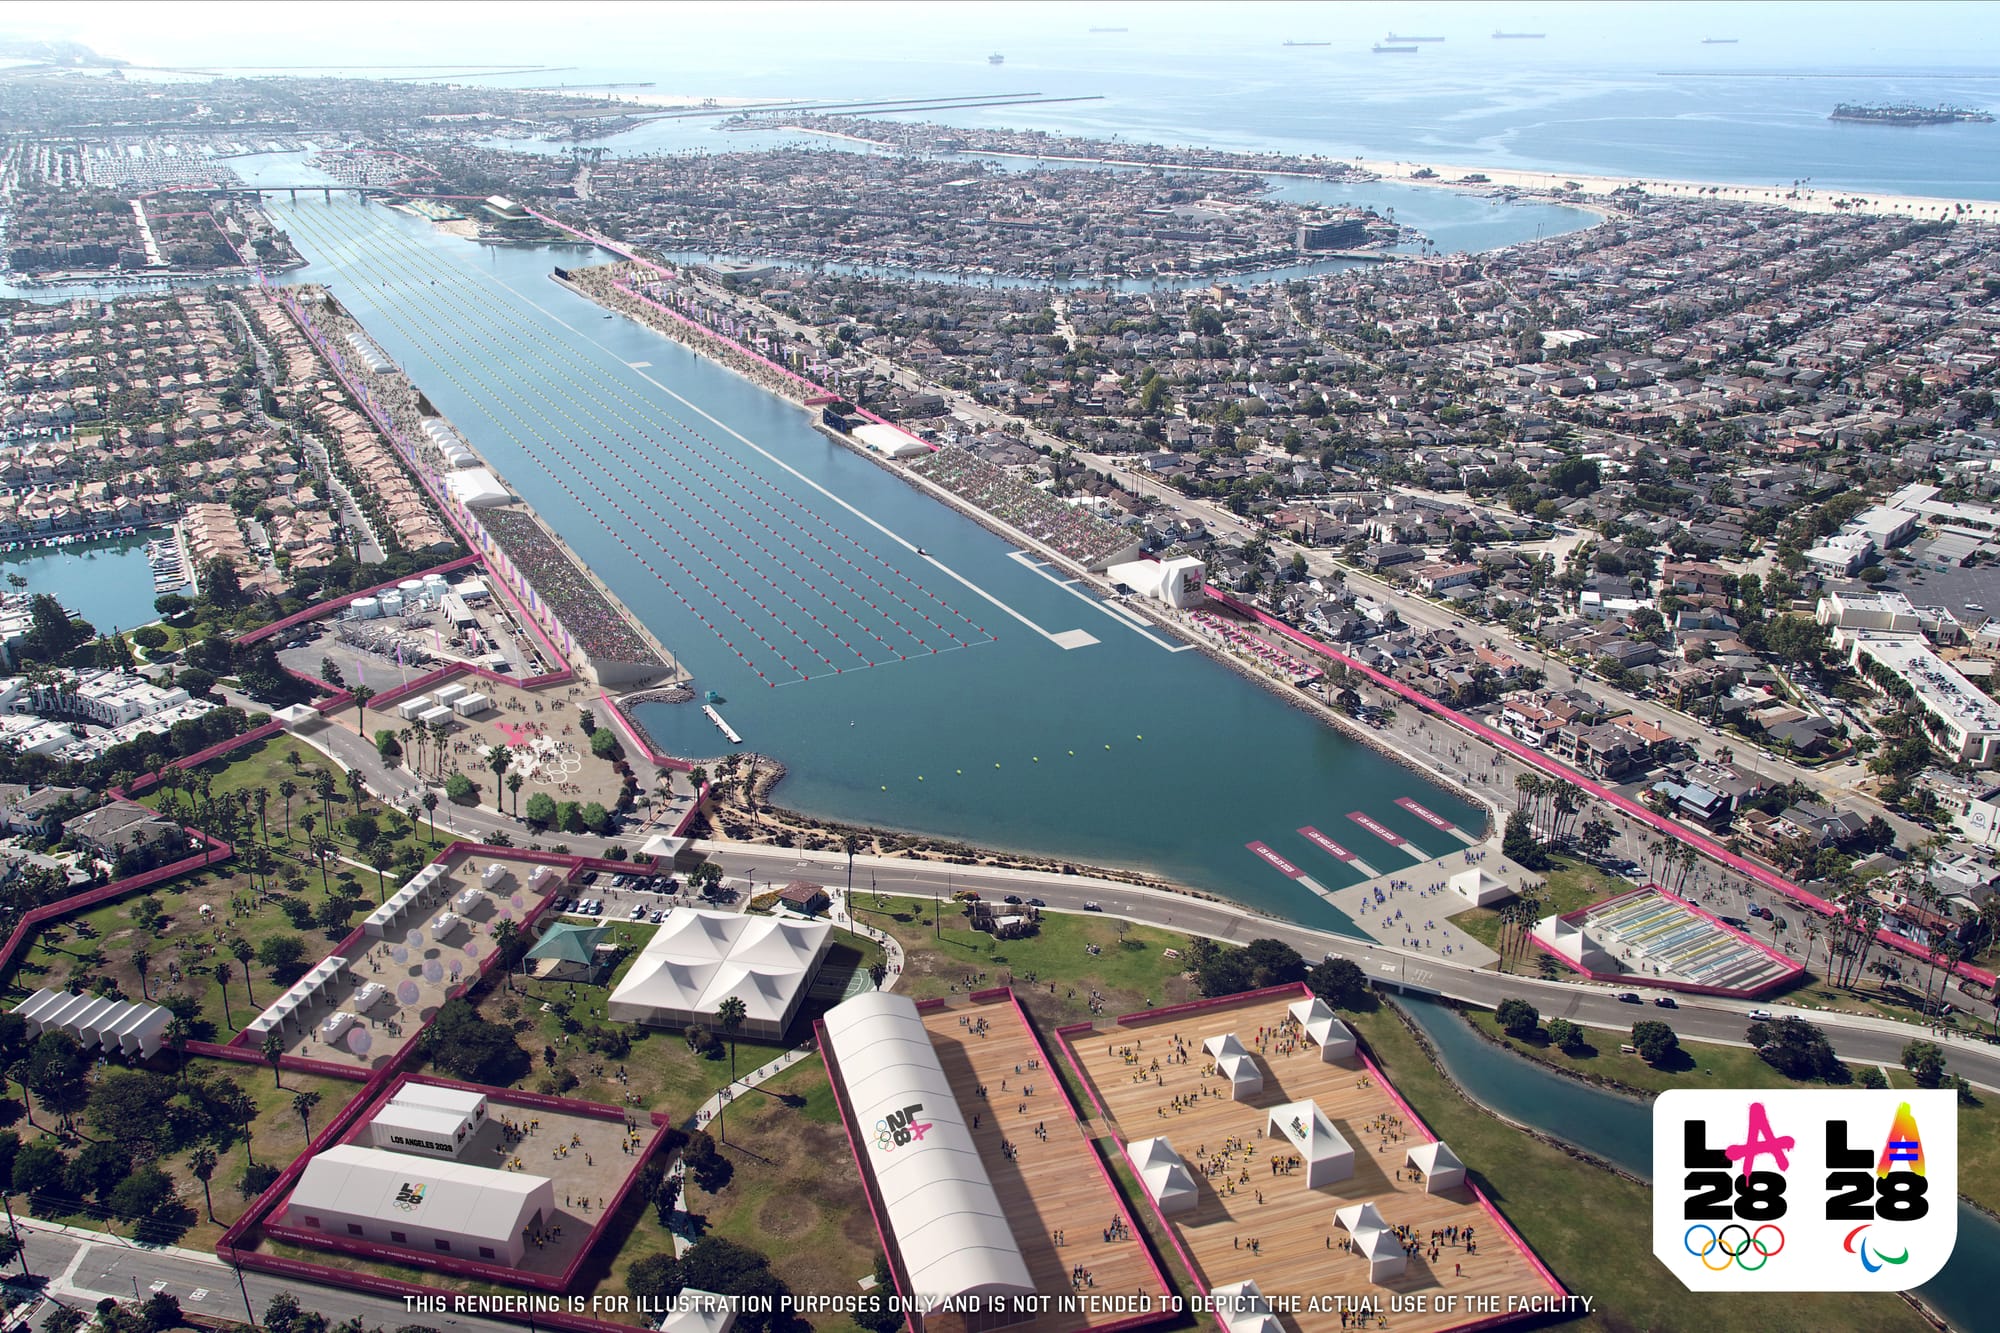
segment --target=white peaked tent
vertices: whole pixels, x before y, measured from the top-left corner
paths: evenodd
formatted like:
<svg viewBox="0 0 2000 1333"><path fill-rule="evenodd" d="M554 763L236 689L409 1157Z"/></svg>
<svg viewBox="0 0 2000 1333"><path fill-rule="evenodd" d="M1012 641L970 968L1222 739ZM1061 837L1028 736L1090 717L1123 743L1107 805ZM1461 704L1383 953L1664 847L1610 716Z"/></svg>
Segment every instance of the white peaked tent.
<svg viewBox="0 0 2000 1333"><path fill-rule="evenodd" d="M172 1016L163 1007L148 1003L114 1000L44 988L38 990L12 1012L22 1017L31 1036L55 1030L66 1031L87 1049L100 1048L106 1052L122 1052L129 1055L150 1056L159 1049Z"/></svg>
<svg viewBox="0 0 2000 1333"><path fill-rule="evenodd" d="M1466 1167L1442 1140L1412 1147L1406 1154L1406 1162L1418 1168L1423 1173L1425 1192L1433 1194L1464 1186Z"/></svg>
<svg viewBox="0 0 2000 1333"><path fill-rule="evenodd" d="M1407 1266L1407 1255L1401 1242L1392 1231L1380 1229L1355 1234L1354 1248L1368 1264L1370 1281L1379 1284L1402 1274Z"/></svg>
<svg viewBox="0 0 2000 1333"><path fill-rule="evenodd" d="M1335 1219L1338 1224L1356 1236L1366 1231L1387 1229L1388 1224L1372 1200L1360 1204L1344 1206L1336 1210Z"/></svg>
<svg viewBox="0 0 2000 1333"><path fill-rule="evenodd" d="M644 948L608 999L607 1014L612 1020L670 1027L713 1022L724 998L742 999L745 1012L741 1035L767 1040L781 1039L803 1000L832 943L832 924L678 908Z"/></svg>
<svg viewBox="0 0 2000 1333"><path fill-rule="evenodd" d="M1282 1326L1275 1316L1271 1300L1262 1294L1255 1279L1216 1286L1212 1292L1217 1318L1227 1333L1281 1333Z"/></svg>
<svg viewBox="0 0 2000 1333"><path fill-rule="evenodd" d="M1312 1099L1277 1105L1269 1110L1266 1123L1266 1136L1282 1138L1296 1148L1303 1159L1308 1189L1349 1179L1354 1173L1354 1150Z"/></svg>
<svg viewBox="0 0 2000 1333"><path fill-rule="evenodd" d="M1290 1016L1299 1022L1305 1034L1319 1044L1321 1060L1327 1062L1352 1058L1356 1050L1356 1040L1354 1034L1323 1000L1315 996L1292 1004L1288 1009Z"/></svg>
<svg viewBox="0 0 2000 1333"><path fill-rule="evenodd" d="M1230 1082L1232 1100L1241 1100L1261 1092L1263 1085L1263 1076L1253 1056L1247 1051L1234 1033L1207 1038L1202 1048L1215 1059L1218 1073Z"/></svg>
<svg viewBox="0 0 2000 1333"><path fill-rule="evenodd" d="M1162 1215L1170 1216L1192 1210L1198 1202L1198 1185L1181 1157L1165 1137L1154 1137L1127 1144L1126 1154L1134 1171L1149 1193Z"/></svg>

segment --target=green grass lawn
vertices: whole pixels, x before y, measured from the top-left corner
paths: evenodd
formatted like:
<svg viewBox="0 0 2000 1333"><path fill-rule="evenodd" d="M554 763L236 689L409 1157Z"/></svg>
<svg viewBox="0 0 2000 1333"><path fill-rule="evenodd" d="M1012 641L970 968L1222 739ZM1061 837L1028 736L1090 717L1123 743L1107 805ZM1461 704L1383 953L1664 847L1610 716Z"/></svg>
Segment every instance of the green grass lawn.
<svg viewBox="0 0 2000 1333"><path fill-rule="evenodd" d="M254 956L247 967L234 956L233 943L240 938L255 948L276 935L301 939L306 967L327 954L349 928L294 927L274 903L257 904L250 880L233 861L188 873L148 890L43 926L5 980L9 995L24 996L42 985L90 990L108 979L125 998L158 1000L174 992L195 998L210 1029L195 1036L224 1042L283 991L284 985ZM166 917L158 926L142 926L142 904L150 898ZM233 974L225 990L209 971L217 961L227 961ZM142 949L148 955L144 984L137 966ZM213 921L203 921L199 911L205 905L213 909Z"/></svg>
<svg viewBox="0 0 2000 1333"><path fill-rule="evenodd" d="M1917 1333L1930 1325L1895 1297L1799 1293L1702 1295L1689 1293L1649 1255L1650 1197L1645 1187L1577 1160L1506 1125L1467 1101L1443 1080L1394 1013L1386 1009L1346 1016L1363 1035L1401 1096L1468 1163L1480 1185L1552 1271L1574 1291L1596 1298L1597 1312L1562 1326L1597 1333L1626 1333L1629 1329L1698 1330L1708 1333Z"/></svg>
<svg viewBox="0 0 2000 1333"><path fill-rule="evenodd" d="M1184 951L1188 939L1183 935L1090 914L1044 913L1037 935L1002 941L969 929L946 903L939 934L933 932L930 904L902 898L886 900L909 919L866 911L874 901L866 894L856 896L865 922L890 930L906 949L906 967L898 989L918 1000L1011 984L1037 1020L1058 1025L1092 1018L1090 993L1097 991L1103 1014L1110 1015L1185 1001L1194 995L1192 984L1181 977L1183 963L1166 955L1166 950Z"/></svg>
<svg viewBox="0 0 2000 1333"><path fill-rule="evenodd" d="M1687 1087L1777 1088L1827 1086L1816 1081L1803 1083L1785 1077L1749 1049L1709 1043L1682 1041L1687 1064L1664 1071L1618 1049L1627 1034L1613 1030L1596 1029L1584 1046L1573 1052L1554 1049L1541 1031L1526 1043L1505 1036L1492 1012L1467 1009L1466 1016L1481 1032L1520 1054L1558 1068L1615 1082L1631 1089L1653 1093ZM1959 1135L1961 1159L1959 1193L1991 1210L2000 1210L2000 1100L1979 1092L1973 1101L1960 1100ZM1885 1070L1893 1087L1914 1088L1915 1082L1901 1067L1891 1066ZM1649 1015L1673 1020L1671 1013Z"/></svg>
<svg viewBox="0 0 2000 1333"><path fill-rule="evenodd" d="M195 1144L160 1156L154 1162L174 1181L181 1201L191 1209L197 1221L173 1242L189 1249L211 1250L224 1232L250 1205L237 1188L251 1160L280 1167L287 1165L306 1147L305 1126L295 1108L294 1097L301 1092L318 1092L320 1100L310 1110L312 1132L317 1135L362 1088L360 1083L285 1072L282 1087L275 1086L270 1068L194 1056L189 1062L191 1073L227 1079L239 1084L258 1106L257 1118L249 1126L249 1143L239 1139L221 1153L208 1187L216 1221L210 1222L201 1184L190 1166ZM85 1204L71 1211L38 1206L37 1215L74 1225L131 1235L132 1224L105 1220L100 1209ZM176 1068L173 1057L164 1053L148 1066L171 1076ZM12 1126L27 1142L39 1134L22 1119ZM85 1116L78 1124L86 1134L93 1133ZM49 1125L48 1116L38 1111L37 1120ZM78 1144L67 1145L72 1156Z"/></svg>
<svg viewBox="0 0 2000 1333"><path fill-rule="evenodd" d="M1543 915L1563 915L1635 887L1629 882L1572 857L1554 856L1551 870L1544 876ZM1449 918L1457 927L1502 955L1496 970L1522 974L1543 974L1552 963L1542 951L1521 943L1496 909L1472 907Z"/></svg>

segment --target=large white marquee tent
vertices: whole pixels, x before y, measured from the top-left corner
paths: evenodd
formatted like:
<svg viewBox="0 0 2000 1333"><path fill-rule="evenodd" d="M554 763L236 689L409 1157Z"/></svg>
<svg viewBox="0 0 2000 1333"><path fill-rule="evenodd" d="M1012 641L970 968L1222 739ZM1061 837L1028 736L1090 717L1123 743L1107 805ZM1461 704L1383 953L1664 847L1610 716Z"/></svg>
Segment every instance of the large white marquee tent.
<svg viewBox="0 0 2000 1333"><path fill-rule="evenodd" d="M831 944L831 923L681 908L674 911L645 947L607 1001L607 1015L614 1020L668 1028L715 1022L722 1000L733 996L743 1001L746 1013L739 1034L765 1040L782 1040Z"/></svg>

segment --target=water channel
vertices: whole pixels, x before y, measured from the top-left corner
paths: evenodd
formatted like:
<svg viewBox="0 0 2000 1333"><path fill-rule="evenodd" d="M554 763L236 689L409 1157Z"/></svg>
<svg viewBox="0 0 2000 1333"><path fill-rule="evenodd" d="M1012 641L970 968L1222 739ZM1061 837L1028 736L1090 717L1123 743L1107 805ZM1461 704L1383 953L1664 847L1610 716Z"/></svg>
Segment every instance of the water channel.
<svg viewBox="0 0 2000 1333"><path fill-rule="evenodd" d="M1651 1108L1647 1103L1582 1083L1484 1040L1451 1009L1434 1000L1399 996L1398 1001L1425 1032L1450 1076L1473 1098L1508 1119L1546 1133L1643 1178L1650 1177L1652 1158ZM2000 1261L2000 1222L1961 1200L1959 1207L1959 1234L1952 1257L1938 1277L1917 1291L1924 1301L1961 1333L1993 1327L1988 1276Z"/></svg>

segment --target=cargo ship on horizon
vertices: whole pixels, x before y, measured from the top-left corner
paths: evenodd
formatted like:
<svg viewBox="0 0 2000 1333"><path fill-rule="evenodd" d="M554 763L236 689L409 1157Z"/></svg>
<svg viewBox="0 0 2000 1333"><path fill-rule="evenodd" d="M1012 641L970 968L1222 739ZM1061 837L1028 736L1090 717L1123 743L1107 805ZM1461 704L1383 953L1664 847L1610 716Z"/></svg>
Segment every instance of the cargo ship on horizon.
<svg viewBox="0 0 2000 1333"><path fill-rule="evenodd" d="M1414 44L1389 44L1377 42L1371 49L1374 54L1406 54L1415 53L1420 49Z"/></svg>
<svg viewBox="0 0 2000 1333"><path fill-rule="evenodd" d="M1285 47L1328 47L1333 44L1329 41L1312 41L1288 40L1281 44Z"/></svg>
<svg viewBox="0 0 2000 1333"><path fill-rule="evenodd" d="M1405 36L1390 34L1384 40L1389 43L1401 44L1406 43L1441 43L1447 39L1441 36Z"/></svg>
<svg viewBox="0 0 2000 1333"><path fill-rule="evenodd" d="M1514 32L1495 30L1492 34L1493 39L1504 40L1540 40L1546 37L1546 33Z"/></svg>

